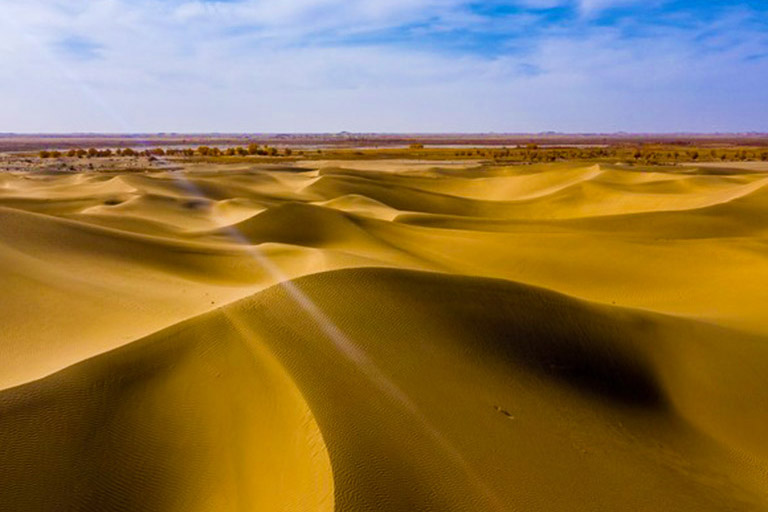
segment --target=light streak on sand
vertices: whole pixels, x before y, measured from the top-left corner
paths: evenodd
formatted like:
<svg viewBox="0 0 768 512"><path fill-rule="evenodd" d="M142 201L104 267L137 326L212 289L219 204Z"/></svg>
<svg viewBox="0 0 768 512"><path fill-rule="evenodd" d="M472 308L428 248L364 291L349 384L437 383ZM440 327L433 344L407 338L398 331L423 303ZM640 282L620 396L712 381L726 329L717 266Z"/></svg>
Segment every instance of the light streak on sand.
<svg viewBox="0 0 768 512"><path fill-rule="evenodd" d="M398 404L417 421L427 435L456 465L466 476L469 483L478 490L493 510L505 510L500 500L493 491L476 473L460 452L419 409L406 393L382 372L364 351L337 326L333 320L318 307L290 278L238 229L232 226L226 226L222 229L232 241L247 249L249 255L286 291L288 295L312 320L343 357L351 363L370 381L381 391ZM202 191L184 175L184 171L170 171L179 184L197 199L208 199ZM257 336L248 322L236 317L232 312L222 309L226 318L241 332L248 332L253 336Z"/></svg>

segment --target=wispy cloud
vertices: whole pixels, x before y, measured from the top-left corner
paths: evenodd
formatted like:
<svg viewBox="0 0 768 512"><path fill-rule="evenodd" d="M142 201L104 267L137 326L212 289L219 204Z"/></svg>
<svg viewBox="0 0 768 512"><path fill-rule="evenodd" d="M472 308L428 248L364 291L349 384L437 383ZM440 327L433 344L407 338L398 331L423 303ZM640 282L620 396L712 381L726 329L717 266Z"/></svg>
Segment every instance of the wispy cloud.
<svg viewBox="0 0 768 512"><path fill-rule="evenodd" d="M768 130L768 99L762 91L768 77L768 28L768 6L763 2L696 2L680 0L520 0L476 2L461 0L241 0L237 1L139 0L5 0L0 3L0 67L8 77L0 83L0 131L144 130L189 131L417 130L434 131L481 130L510 131L569 130L585 131L620 130Z"/></svg>

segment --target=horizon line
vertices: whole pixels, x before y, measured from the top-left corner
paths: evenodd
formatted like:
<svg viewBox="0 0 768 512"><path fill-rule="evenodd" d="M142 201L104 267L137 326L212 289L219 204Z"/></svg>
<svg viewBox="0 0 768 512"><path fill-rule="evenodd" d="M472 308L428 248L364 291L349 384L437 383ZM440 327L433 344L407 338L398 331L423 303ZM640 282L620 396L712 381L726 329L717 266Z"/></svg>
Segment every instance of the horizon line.
<svg viewBox="0 0 768 512"><path fill-rule="evenodd" d="M132 136L375 136L385 137L390 136L423 136L428 137L451 136L489 136L500 137L541 136L686 136L696 137L707 136L713 137L728 136L768 136L768 131L728 131L706 132L666 131L631 132L625 131L603 132L599 131L591 132L566 132L552 131L530 132L478 132L474 131L466 132L449 131L445 132L412 132L406 131L386 132L364 131L313 131L303 132L299 131L291 132L282 131L268 132L233 131L189 132L168 131L128 132L94 131L92 132L0 132L0 137L49 137L104 136L109 137Z"/></svg>

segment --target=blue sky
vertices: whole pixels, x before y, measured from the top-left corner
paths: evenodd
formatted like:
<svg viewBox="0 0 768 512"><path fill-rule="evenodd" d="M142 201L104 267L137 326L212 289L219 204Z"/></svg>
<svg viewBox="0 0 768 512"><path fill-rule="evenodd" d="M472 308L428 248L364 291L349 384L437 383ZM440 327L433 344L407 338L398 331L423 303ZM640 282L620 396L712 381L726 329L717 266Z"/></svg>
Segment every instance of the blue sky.
<svg viewBox="0 0 768 512"><path fill-rule="evenodd" d="M383 132L537 132L541 131L590 132L768 131L768 1L552 0L465 1L461 0L249 0L210 1L164 0L1 0L0 13L0 132L323 132L346 131Z"/></svg>

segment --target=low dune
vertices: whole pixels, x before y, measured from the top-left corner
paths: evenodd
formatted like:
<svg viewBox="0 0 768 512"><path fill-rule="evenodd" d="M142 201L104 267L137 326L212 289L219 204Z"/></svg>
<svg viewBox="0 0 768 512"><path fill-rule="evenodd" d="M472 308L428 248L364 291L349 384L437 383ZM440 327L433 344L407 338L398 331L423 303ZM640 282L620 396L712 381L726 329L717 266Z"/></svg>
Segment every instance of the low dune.
<svg viewBox="0 0 768 512"><path fill-rule="evenodd" d="M433 162L326 162L279 166L194 164L182 171L0 174L0 450L0 510L331 511L768 510L768 442L763 434L768 415L768 171L737 166L660 168L559 164L517 167Z"/></svg>

